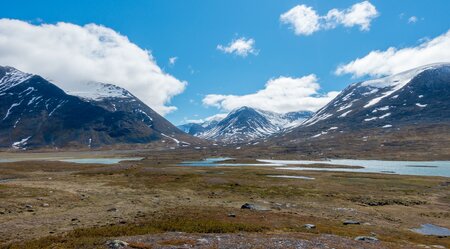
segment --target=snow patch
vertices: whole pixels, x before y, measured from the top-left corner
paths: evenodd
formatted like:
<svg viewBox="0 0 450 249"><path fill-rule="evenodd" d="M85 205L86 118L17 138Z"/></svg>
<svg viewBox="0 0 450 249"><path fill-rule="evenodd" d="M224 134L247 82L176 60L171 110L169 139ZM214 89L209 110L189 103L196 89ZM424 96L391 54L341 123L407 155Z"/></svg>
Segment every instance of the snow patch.
<svg viewBox="0 0 450 249"><path fill-rule="evenodd" d="M375 120L379 117L374 117L370 118L367 118L363 120L367 122L368 121L370 121Z"/></svg>
<svg viewBox="0 0 450 249"><path fill-rule="evenodd" d="M3 119L4 120L10 115L13 108L20 105L21 104L23 100L22 100L18 103L13 103L9 108L7 111L7 112Z"/></svg>
<svg viewBox="0 0 450 249"><path fill-rule="evenodd" d="M25 149L26 144L27 146L27 141L32 137L30 136L28 137L23 139L17 142L14 142L12 145L13 148L16 149Z"/></svg>
<svg viewBox="0 0 450 249"><path fill-rule="evenodd" d="M342 118L347 116L352 110L350 110L344 113L339 116L338 117L338 118Z"/></svg>
<svg viewBox="0 0 450 249"><path fill-rule="evenodd" d="M180 142L180 141L173 137L167 135L163 133L160 134L163 136L171 139L177 144L181 143Z"/></svg>
<svg viewBox="0 0 450 249"><path fill-rule="evenodd" d="M419 107L423 108L427 106L427 104L423 104L418 103L414 104Z"/></svg>
<svg viewBox="0 0 450 249"><path fill-rule="evenodd" d="M390 107L388 106L383 106L385 107L381 107L373 110L372 112L375 113L379 111L385 111L389 110Z"/></svg>

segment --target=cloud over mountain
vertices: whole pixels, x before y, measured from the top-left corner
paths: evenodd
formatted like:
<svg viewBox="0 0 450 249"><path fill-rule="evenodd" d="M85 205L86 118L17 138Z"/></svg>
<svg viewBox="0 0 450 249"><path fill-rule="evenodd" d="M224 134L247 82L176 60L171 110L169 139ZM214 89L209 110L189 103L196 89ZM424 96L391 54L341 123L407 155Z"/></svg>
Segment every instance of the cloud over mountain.
<svg viewBox="0 0 450 249"><path fill-rule="evenodd" d="M379 76L395 74L409 69L428 64L440 62L450 62L450 30L445 33L433 39L423 42L419 46L400 48L390 47L384 51L376 50L369 53L361 58L358 58L346 64L344 64L338 67L335 72L339 75L346 74L353 74L353 76L359 77L367 75L374 76Z"/></svg>
<svg viewBox="0 0 450 249"><path fill-rule="evenodd" d="M255 93L244 95L231 95L209 94L203 100L203 104L207 106L213 106L225 111L230 111L239 107L246 106L274 112L279 113L284 113L298 111L316 111L327 103L339 93L337 92L329 92L325 94L319 94L320 85L318 84L316 75L311 74L306 76L298 78L286 77L281 76L277 78L271 79L266 83L265 88L260 90Z"/></svg>
<svg viewBox="0 0 450 249"><path fill-rule="evenodd" d="M65 90L78 90L80 83L92 81L110 83L120 86L127 89L151 107L163 115L176 109L176 107L168 105L172 97L183 92L187 83L176 78L162 71L149 51L141 48L132 42L125 36L109 28L95 24L88 24L83 26L62 22L54 24L46 24L34 25L20 20L0 19L0 65L9 65L25 71L41 75L52 81Z"/></svg>

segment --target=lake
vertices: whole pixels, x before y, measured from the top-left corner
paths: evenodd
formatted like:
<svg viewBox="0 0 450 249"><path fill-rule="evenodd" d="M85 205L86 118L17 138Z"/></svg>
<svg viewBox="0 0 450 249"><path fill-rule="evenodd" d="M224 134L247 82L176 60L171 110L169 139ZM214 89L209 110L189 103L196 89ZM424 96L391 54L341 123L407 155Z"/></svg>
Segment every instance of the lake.
<svg viewBox="0 0 450 249"><path fill-rule="evenodd" d="M136 157L114 158L43 158L35 157L37 158L28 157L26 158L18 158L0 159L0 163L12 162L29 161L57 161L74 163L83 164L116 164L123 161L138 161L143 159L143 157Z"/></svg>
<svg viewBox="0 0 450 249"><path fill-rule="evenodd" d="M198 166L202 167L227 166L257 166L276 167L276 169L285 170L324 171L350 172L371 173L397 174L406 175L437 176L450 177L450 161L399 161L377 160L336 159L324 160L276 160L258 159L258 163L221 163L221 162L233 158L208 158L200 161L186 161L177 165L182 166ZM338 168L319 168L303 167L300 165L312 165L314 164L346 166L355 166L360 168Z"/></svg>
<svg viewBox="0 0 450 249"><path fill-rule="evenodd" d="M404 175L438 176L450 177L450 161L398 161L376 160L366 160L344 159L332 159L321 161L293 160L257 160L266 163L283 164L286 166L295 165L295 167L280 167L276 169L291 170L305 170L328 171L353 172L374 173L399 174ZM358 166L364 168L310 168L298 166L296 165L312 165L313 164L338 165L345 166Z"/></svg>

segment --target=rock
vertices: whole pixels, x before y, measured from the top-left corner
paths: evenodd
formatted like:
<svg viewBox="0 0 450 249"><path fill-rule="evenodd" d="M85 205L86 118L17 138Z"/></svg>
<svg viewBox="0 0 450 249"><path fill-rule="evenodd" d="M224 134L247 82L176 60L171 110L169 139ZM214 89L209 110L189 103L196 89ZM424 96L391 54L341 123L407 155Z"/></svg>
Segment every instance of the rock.
<svg viewBox="0 0 450 249"><path fill-rule="evenodd" d="M242 209L246 209L255 210L256 208L256 206L254 204L246 203L242 205L241 208Z"/></svg>
<svg viewBox="0 0 450 249"><path fill-rule="evenodd" d="M236 214L232 213L230 213L229 212L228 217L236 217Z"/></svg>
<svg viewBox="0 0 450 249"><path fill-rule="evenodd" d="M205 244L209 243L209 240L208 240L204 238L199 238L201 239L197 239L197 242L201 244Z"/></svg>
<svg viewBox="0 0 450 249"><path fill-rule="evenodd" d="M316 225L312 224L306 224L303 226L307 229L315 229L316 227Z"/></svg>
<svg viewBox="0 0 450 249"><path fill-rule="evenodd" d="M108 212L116 212L119 210L116 208L111 208L106 211Z"/></svg>
<svg viewBox="0 0 450 249"><path fill-rule="evenodd" d="M28 204L24 206L26 207L25 208L29 209L33 208L33 206Z"/></svg>
<svg viewBox="0 0 450 249"><path fill-rule="evenodd" d="M350 220L346 220L342 223L345 225L360 225L360 222L358 221Z"/></svg>
<svg viewBox="0 0 450 249"><path fill-rule="evenodd" d="M44 203L43 202L42 207L49 207L49 204L48 203Z"/></svg>
<svg viewBox="0 0 450 249"><path fill-rule="evenodd" d="M375 237L367 236L358 236L353 240L359 241L374 242L378 241L379 240Z"/></svg>
<svg viewBox="0 0 450 249"><path fill-rule="evenodd" d="M114 249L118 249L123 248L129 245L128 244L128 243L124 241L118 240L111 240L113 241L109 241L105 244L109 247L107 248Z"/></svg>

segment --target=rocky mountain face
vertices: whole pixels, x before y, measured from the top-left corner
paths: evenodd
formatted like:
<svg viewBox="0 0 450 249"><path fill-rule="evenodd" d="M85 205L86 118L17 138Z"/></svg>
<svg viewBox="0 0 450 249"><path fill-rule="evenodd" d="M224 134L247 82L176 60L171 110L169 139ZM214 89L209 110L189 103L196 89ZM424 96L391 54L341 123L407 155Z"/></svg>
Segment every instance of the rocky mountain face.
<svg viewBox="0 0 450 249"><path fill-rule="evenodd" d="M0 67L0 147L17 149L75 147L88 148L109 145L140 143L147 143L164 139L178 145L184 141L188 143L196 139L182 132L126 90L110 84L94 83L89 83L91 91L80 93L67 93L40 76L25 73L11 67Z"/></svg>
<svg viewBox="0 0 450 249"><path fill-rule="evenodd" d="M242 143L265 138L274 134L284 132L299 125L313 114L310 112L296 112L281 114L256 109L248 107L241 107L230 112L225 118L200 124L188 124L178 127L188 133L201 138L228 143Z"/></svg>
<svg viewBox="0 0 450 249"><path fill-rule="evenodd" d="M423 150L428 151L427 147L450 142L450 63L440 63L424 66L391 76L352 84L341 92L338 96L298 127L278 138L274 139L273 143L285 146L290 146L302 144L314 144L318 141L341 141L341 145L346 144L357 144L362 146L373 141L373 146L383 147L389 145L406 148L411 148L420 145Z"/></svg>

